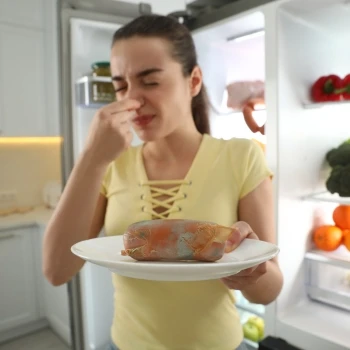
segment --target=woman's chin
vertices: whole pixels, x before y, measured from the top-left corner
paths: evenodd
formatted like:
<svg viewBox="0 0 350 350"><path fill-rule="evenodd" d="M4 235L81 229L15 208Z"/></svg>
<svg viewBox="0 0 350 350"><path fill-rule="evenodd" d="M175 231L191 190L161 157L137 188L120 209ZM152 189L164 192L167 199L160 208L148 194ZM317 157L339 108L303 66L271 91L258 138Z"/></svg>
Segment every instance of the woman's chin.
<svg viewBox="0 0 350 350"><path fill-rule="evenodd" d="M160 136L158 132L155 131L157 130L145 129L136 129L135 131L139 139L144 142L149 142L154 141L160 138Z"/></svg>

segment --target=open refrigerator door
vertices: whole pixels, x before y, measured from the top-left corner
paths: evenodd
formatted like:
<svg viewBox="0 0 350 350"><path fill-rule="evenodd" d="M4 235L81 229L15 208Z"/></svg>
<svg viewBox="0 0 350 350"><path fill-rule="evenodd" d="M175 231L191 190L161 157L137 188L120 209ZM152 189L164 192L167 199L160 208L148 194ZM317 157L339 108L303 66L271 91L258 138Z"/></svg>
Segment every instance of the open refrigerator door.
<svg viewBox="0 0 350 350"><path fill-rule="evenodd" d="M97 62L109 62L111 39L114 33L121 25L78 18L72 18L70 22L71 34L71 54L70 58L71 72L71 86L75 87L72 91L72 124L74 155L75 162L84 146L90 125L93 117L97 111L106 101L110 96L101 94L104 88L108 93L108 86L112 86L110 77L94 76L92 66ZM85 350L99 349L107 346L110 336L109 332L113 316L113 289L110 272L96 265L86 263L80 273L80 287L83 321ZM100 235L104 234L103 230Z"/></svg>
<svg viewBox="0 0 350 350"><path fill-rule="evenodd" d="M61 67L61 84L62 114L61 129L64 137L62 159L64 178L67 179L72 168L83 149L93 117L99 108L115 99L110 74L103 74L109 64L111 43L114 32L124 24L141 14L151 12L151 7L145 3L135 4L105 0L98 3L90 0L62 0L59 12L61 27L61 59L63 63ZM113 315L113 295L114 291L110 271L87 262L78 275L69 284L72 344L73 348L78 350L101 350L106 348L110 342L110 331ZM141 141L134 134L133 145L138 145ZM104 235L103 229L99 235Z"/></svg>

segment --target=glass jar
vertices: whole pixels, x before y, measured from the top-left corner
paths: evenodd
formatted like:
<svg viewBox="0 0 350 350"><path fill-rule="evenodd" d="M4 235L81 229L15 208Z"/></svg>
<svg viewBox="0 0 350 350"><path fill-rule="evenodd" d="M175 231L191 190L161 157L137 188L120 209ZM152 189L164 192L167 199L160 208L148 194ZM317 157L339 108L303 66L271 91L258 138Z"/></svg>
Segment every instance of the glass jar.
<svg viewBox="0 0 350 350"><path fill-rule="evenodd" d="M110 62L96 62L91 65L92 71L92 76L95 78L92 83L92 96L93 102L100 103L109 103L115 101L115 93L114 88L112 82L102 78L111 78L110 66Z"/></svg>

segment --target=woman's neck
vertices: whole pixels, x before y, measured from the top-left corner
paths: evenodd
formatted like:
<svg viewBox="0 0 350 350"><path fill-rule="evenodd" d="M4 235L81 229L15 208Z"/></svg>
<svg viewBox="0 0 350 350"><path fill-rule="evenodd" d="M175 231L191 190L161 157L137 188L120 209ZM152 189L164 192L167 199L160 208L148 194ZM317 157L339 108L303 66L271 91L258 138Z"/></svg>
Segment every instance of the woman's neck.
<svg viewBox="0 0 350 350"><path fill-rule="evenodd" d="M174 132L171 134L164 138L149 142L147 142L144 148L144 155L147 159L149 157L156 161L165 162L163 161L172 162L180 161L189 157L193 158L197 152L200 146L203 136L196 129L187 131L182 130L179 132Z"/></svg>

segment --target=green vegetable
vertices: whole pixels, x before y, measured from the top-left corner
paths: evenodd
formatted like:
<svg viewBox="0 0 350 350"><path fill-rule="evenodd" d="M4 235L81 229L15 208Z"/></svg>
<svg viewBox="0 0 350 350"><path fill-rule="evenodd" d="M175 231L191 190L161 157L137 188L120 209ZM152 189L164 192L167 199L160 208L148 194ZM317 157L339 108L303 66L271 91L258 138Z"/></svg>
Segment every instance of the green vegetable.
<svg viewBox="0 0 350 350"><path fill-rule="evenodd" d="M326 183L326 187L329 192L333 194L338 193L340 197L350 197L350 161L349 164L342 166L336 166L333 168L329 178L327 179Z"/></svg>
<svg viewBox="0 0 350 350"><path fill-rule="evenodd" d="M340 146L329 151L326 155L326 159L329 164L331 167L340 166L344 166L350 164L350 140L348 140L340 145Z"/></svg>

